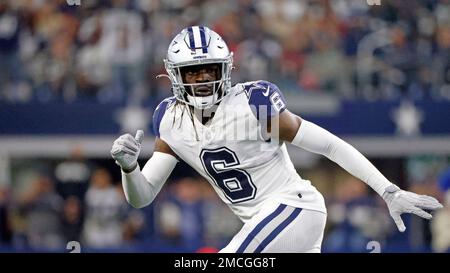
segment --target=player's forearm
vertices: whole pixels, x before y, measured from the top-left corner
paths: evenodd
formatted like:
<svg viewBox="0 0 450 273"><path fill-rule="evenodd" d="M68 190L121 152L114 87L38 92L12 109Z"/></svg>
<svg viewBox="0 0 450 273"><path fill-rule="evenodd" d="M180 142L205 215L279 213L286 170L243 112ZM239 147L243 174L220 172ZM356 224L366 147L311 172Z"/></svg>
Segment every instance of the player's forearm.
<svg viewBox="0 0 450 273"><path fill-rule="evenodd" d="M366 183L380 195L382 195L386 187L392 184L390 181L385 178L371 162L352 146L326 130L310 122L303 120L297 134L291 143L312 152L324 155L339 165L351 174Z"/></svg>
<svg viewBox="0 0 450 273"><path fill-rule="evenodd" d="M122 170L122 185L127 202L131 205L136 208L141 208L146 206L151 203L154 199L156 195L154 186L148 182L142 174L138 165L131 173L126 173Z"/></svg>
<svg viewBox="0 0 450 273"><path fill-rule="evenodd" d="M126 173L122 171L122 184L127 201L134 207L139 208L145 207L151 203L159 192L177 163L178 162L175 157L164 153L157 152L148 160L141 173L141 171L138 165L131 173Z"/></svg>

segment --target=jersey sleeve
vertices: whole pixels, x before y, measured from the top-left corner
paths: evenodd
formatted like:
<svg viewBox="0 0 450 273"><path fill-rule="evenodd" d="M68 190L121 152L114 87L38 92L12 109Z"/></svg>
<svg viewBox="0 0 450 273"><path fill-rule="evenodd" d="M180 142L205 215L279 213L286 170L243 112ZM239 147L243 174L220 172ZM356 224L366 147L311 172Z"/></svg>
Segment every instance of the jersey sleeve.
<svg viewBox="0 0 450 273"><path fill-rule="evenodd" d="M158 137L160 137L160 125L163 117L168 107L175 102L176 99L174 97L170 97L165 99L161 102L159 104L156 108L153 114L152 129L154 135Z"/></svg>
<svg viewBox="0 0 450 273"><path fill-rule="evenodd" d="M253 113L258 120L264 119L268 120L278 115L283 112L286 108L286 102L284 97L282 93L276 85L270 82L266 81L258 81L250 83L244 85L244 89L247 94L249 104Z"/></svg>

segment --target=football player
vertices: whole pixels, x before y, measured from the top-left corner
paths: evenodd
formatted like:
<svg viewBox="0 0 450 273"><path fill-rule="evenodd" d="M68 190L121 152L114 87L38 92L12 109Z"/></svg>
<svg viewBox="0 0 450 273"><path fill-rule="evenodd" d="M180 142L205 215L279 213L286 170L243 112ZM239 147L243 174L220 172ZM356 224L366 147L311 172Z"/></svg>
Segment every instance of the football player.
<svg viewBox="0 0 450 273"><path fill-rule="evenodd" d="M155 110L153 118L153 130L156 135L154 153L142 169L137 163L144 131L139 130L134 137L129 134L121 135L113 144L111 154L122 171L122 184L127 200L132 206L139 208L149 205L154 199L180 159L190 165L210 183L219 196L244 223L242 228L221 252L320 252L327 215L324 198L309 181L301 178L296 171L287 153L286 142L314 153L324 155L367 184L386 201L390 214L401 232L406 229L400 215L404 213L412 213L429 220L433 216L424 210L433 210L443 207L435 198L404 191L386 179L360 152L344 141L321 127L300 117L289 111L282 93L275 84L262 80L231 85L232 55L223 39L215 32L204 26L191 26L181 31L170 43L165 61L166 75L172 83L173 96L162 101Z"/></svg>

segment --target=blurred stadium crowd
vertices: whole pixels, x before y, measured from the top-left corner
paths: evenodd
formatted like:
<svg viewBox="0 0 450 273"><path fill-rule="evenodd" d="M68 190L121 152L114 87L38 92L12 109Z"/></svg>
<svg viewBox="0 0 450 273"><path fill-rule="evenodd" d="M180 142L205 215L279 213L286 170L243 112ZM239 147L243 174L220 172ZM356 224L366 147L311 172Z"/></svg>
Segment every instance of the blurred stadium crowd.
<svg viewBox="0 0 450 273"><path fill-rule="evenodd" d="M42 160L37 164L31 160L16 161L13 165L13 182L11 188L0 187L0 252L6 251L21 252L47 251L66 252L66 244L71 241L80 242L82 252L102 251L139 252L193 252L208 248L215 249L223 246L240 227L241 223L219 199L208 183L194 174L187 176L186 168L180 166L169 181L153 204L143 209L134 209L126 203L120 180L120 172L116 166L109 166L107 162L84 158L80 150L75 150L72 158L61 160Z"/></svg>
<svg viewBox="0 0 450 273"><path fill-rule="evenodd" d="M0 0L0 104L55 103L154 103L170 95L170 83L165 80L155 80L155 76L164 72L163 59L172 36L188 25L202 23L216 30L227 42L235 56L234 82L262 79L274 82L287 94L327 95L345 99L394 100L404 97L415 100L450 100L450 0L382 1L382 5L370 7L364 0L307 1L285 0L163 0L81 0L81 6L70 6L63 0ZM82 151L74 151L72 159L18 159L11 162L12 176L4 178L0 163L0 179L11 179L0 185L0 251L65 251L67 241L80 241L83 251L148 251L153 252L190 251L211 251L223 247L240 228L241 223L218 198L206 181L189 172L187 166L179 166L153 205L141 210L133 209L127 204L121 191L119 170L111 160L84 157ZM405 215L407 230L405 235L397 232L382 200L374 195L364 184L352 178L324 159L316 165L302 170L301 175L311 180L326 197L329 215L323 250L333 252L347 251L368 252L366 245L369 240L379 240L384 251L450 251L450 211L445 209L436 214L432 223ZM450 158L422 157L405 160L380 160L376 166L406 189L435 196L448 206L450 202L450 174L444 171L450 164Z"/></svg>
<svg viewBox="0 0 450 273"><path fill-rule="evenodd" d="M55 101L68 102L90 100L101 102L119 102L129 99L159 99L170 94L168 82L154 80L156 75L164 72L162 62L169 43L174 34L187 25L203 23L221 34L235 54L234 81L266 79L277 83L285 93L325 93L347 98L394 99L405 96L415 99L429 98L438 99L450 99L450 1L418 0L405 2L399 0L387 1L379 6L370 6L364 1L355 0L317 1L269 0L257 1L247 0L231 1L209 0L114 0L110 1L98 0L81 1L81 6L70 6L63 0L5 0L0 2L0 101L23 103L36 100L40 102Z"/></svg>
<svg viewBox="0 0 450 273"><path fill-rule="evenodd" d="M69 241L80 242L82 252L206 252L215 251L225 246L242 225L240 221L218 197L211 186L183 163L179 164L152 205L142 209L134 209L126 203L122 190L119 170L110 160L85 158L81 150L74 150L71 159L19 159L12 161L12 180L9 187L0 186L0 252L37 252L45 251L68 252L65 248ZM388 213L385 203L365 185L328 161L323 159L315 167L301 169L302 178L310 179L325 196L328 212L328 220L323 246L323 252L370 252L366 245L371 241L380 242L382 252L450 252L450 233L448 228L450 224L450 173L448 159L426 156L408 159L405 164L399 159L377 160L373 162L391 179L404 188L418 193L432 195L441 200L446 207L435 214L432 222L409 215L402 215L407 227L406 233L399 233Z"/></svg>

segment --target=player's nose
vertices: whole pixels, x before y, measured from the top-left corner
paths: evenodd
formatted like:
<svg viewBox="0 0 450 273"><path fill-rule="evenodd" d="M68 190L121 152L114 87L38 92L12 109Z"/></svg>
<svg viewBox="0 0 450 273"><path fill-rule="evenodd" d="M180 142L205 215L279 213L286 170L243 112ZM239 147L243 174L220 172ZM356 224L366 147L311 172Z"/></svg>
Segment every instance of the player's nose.
<svg viewBox="0 0 450 273"><path fill-rule="evenodd" d="M200 71L197 76L195 80L196 80L197 83L207 82L210 81L211 76L207 73L204 71Z"/></svg>

